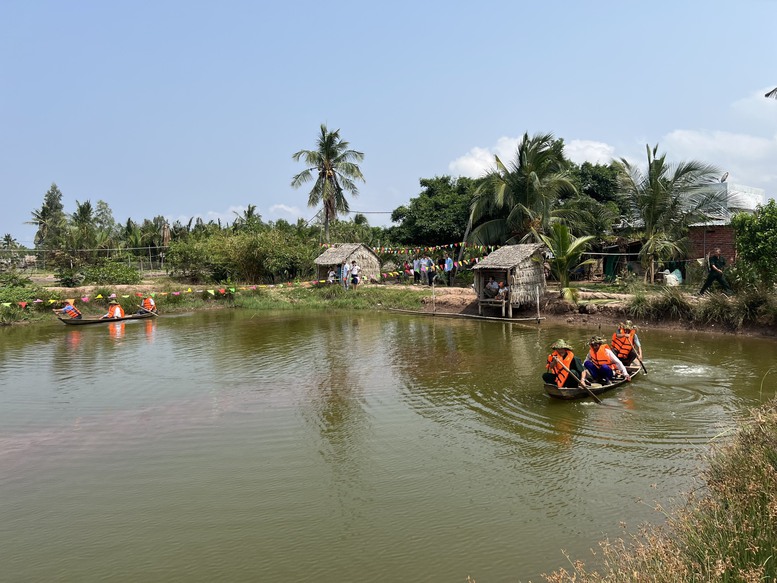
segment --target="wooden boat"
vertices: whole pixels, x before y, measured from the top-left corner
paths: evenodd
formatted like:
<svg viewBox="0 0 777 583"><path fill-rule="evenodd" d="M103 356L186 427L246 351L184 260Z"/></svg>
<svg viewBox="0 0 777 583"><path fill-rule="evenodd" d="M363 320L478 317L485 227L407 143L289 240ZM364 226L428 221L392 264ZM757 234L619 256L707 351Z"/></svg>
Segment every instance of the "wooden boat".
<svg viewBox="0 0 777 583"><path fill-rule="evenodd" d="M134 320L141 320L156 317L158 314L151 312L144 312L146 313L128 315L120 318L84 318L78 319L67 317L62 317L58 316L58 319L66 325L77 325L104 324Z"/></svg>
<svg viewBox="0 0 777 583"><path fill-rule="evenodd" d="M544 384L546 393L553 398L569 400L590 397L592 393L597 395L616 388L629 381L622 377L616 377L611 384L605 385L597 383L591 383L587 389L579 387L558 387L554 384ZM641 366L637 363L626 367L632 380L642 372Z"/></svg>

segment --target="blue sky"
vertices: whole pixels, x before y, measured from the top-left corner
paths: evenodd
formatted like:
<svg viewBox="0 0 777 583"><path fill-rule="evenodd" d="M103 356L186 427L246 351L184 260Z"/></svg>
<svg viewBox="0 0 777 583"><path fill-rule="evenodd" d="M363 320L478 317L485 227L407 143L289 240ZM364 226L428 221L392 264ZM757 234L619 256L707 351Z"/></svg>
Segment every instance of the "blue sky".
<svg viewBox="0 0 777 583"><path fill-rule="evenodd" d="M777 12L776 0L615 2L609 1L354 2L142 1L0 1L0 194L4 203L0 231L30 245L35 228L25 224L53 181L62 189L66 213L75 210L75 202L106 200L118 222L164 215L172 221L198 217L231 221L251 203L265 220L311 218L317 210L307 207L308 188L292 189L289 181L305 166L292 160L294 151L313 148L322 122L366 155L361 167L367 181L350 205L354 211L390 212L419 194L419 179L443 175L481 176L496 154L510 158L522 133L550 132L564 140L572 160L607 163L612 157L643 161L646 144L658 145L673 160L700 159L731 173L728 181L765 189L769 198L777 194L777 100L764 99L764 92L777 86L774 34ZM389 214L368 214L371 225L390 225Z"/></svg>

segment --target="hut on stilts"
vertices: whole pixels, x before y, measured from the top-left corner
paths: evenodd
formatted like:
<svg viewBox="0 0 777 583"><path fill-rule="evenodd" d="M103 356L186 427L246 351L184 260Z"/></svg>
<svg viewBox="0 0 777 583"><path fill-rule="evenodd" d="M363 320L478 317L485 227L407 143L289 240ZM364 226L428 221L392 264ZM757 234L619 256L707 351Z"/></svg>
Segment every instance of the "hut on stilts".
<svg viewBox="0 0 777 583"><path fill-rule="evenodd" d="M316 276L318 281L326 281L330 269L335 269L337 280L341 281L341 270L342 266L346 261L349 265L355 260L361 269L361 281L365 283L380 280L380 258L367 246L360 243L344 243L332 245L314 260L316 267Z"/></svg>
<svg viewBox="0 0 777 583"><path fill-rule="evenodd" d="M472 268L474 275L474 286L478 299L478 314L483 315L483 307L501 307L502 315L512 318L513 308L532 302L539 302L539 298L544 294L546 284L545 280L544 259L542 252L544 244L521 244L501 247L491 253ZM495 297L486 290L486 284L492 276L496 282L503 282L509 288L503 297Z"/></svg>

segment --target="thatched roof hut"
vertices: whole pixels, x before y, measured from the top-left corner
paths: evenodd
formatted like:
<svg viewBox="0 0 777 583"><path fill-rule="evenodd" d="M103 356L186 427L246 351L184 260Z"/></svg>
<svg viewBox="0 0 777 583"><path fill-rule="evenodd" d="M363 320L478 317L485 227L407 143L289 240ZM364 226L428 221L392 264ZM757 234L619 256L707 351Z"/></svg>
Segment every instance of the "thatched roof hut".
<svg viewBox="0 0 777 583"><path fill-rule="evenodd" d="M346 262L350 264L354 259L361 268L362 282L379 281L380 277L380 258L367 246L360 243L345 243L334 245L328 248L313 261L317 267L317 277L318 281L326 280L330 268L334 268L339 280L340 274L340 267Z"/></svg>
<svg viewBox="0 0 777 583"><path fill-rule="evenodd" d="M512 317L512 308L537 300L545 292L545 282L544 259L542 254L543 244L523 244L502 247L492 252L472 268L475 276L474 287L477 294L479 312L482 316L482 306L500 306L504 317L506 308L508 317ZM509 288L503 296L494 296L485 286L491 277L497 282L503 282Z"/></svg>

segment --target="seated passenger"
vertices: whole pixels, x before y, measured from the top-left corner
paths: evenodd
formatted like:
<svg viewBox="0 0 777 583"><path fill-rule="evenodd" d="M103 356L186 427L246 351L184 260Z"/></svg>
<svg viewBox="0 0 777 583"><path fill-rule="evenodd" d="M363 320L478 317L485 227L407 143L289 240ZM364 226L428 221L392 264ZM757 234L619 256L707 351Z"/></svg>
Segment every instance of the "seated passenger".
<svg viewBox="0 0 777 583"><path fill-rule="evenodd" d="M101 319L106 319L123 318L125 315L124 311L120 304L115 300L110 300L108 311L105 315L101 316Z"/></svg>
<svg viewBox="0 0 777 583"><path fill-rule="evenodd" d="M488 281L484 289L484 294L486 298L493 298L497 295L499 288L498 284L493 277L489 277Z"/></svg>
<svg viewBox="0 0 777 583"><path fill-rule="evenodd" d="M543 380L546 384L554 384L558 387L577 387L586 382L586 370L578 357L574 355L572 347L565 339L559 339L551 347L553 351L548 357L546 368L549 372L545 372L542 376Z"/></svg>
<svg viewBox="0 0 777 583"><path fill-rule="evenodd" d="M599 382L605 385L612 384L616 370L627 380L631 380L626 368L601 337L595 336L589 341L590 349L584 364L587 372L593 381Z"/></svg>
<svg viewBox="0 0 777 583"><path fill-rule="evenodd" d="M642 361L642 350L640 342L636 332L636 327L630 319L624 323L620 323L618 330L612 335L612 349L616 356L622 361L625 366L631 365L636 360Z"/></svg>

